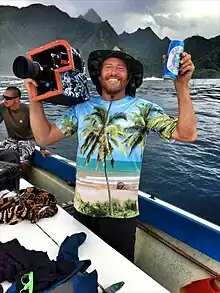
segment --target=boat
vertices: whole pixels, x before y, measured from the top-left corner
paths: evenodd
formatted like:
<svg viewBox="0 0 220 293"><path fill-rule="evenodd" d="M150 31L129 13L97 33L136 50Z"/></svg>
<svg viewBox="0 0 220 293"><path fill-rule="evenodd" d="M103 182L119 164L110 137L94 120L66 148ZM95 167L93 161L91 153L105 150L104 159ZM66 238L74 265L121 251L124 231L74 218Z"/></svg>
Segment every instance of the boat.
<svg viewBox="0 0 220 293"><path fill-rule="evenodd" d="M73 292L72 287L75 281L74 293L87 293L95 292L104 293L170 293L166 289L128 260L73 217L59 205L57 205L57 212L53 216L42 218L35 223L28 220L23 220L15 225L1 224L0 235L0 243L7 246L9 241L13 241L16 246L19 244L25 248L32 251L32 260L30 266L32 270L33 287L28 288L29 293L40 292ZM40 279L38 274L35 281L35 273L40 269L48 274L47 266L49 260L56 260L60 250L61 249L61 259L65 261L63 252L64 248L60 249L63 243L72 242L75 237L78 239L75 243L79 242L79 237L84 239L83 243L77 248L79 260L86 265L86 273L80 272L73 271L74 279L68 288L60 287L54 291L54 286L61 284L71 278L72 274L55 284L53 281L48 284L48 278ZM15 292L15 283L11 284L9 281L14 279L14 275L21 272L15 270L21 267L21 262L26 269L28 264L24 249L21 249L23 257L18 256L15 248L10 255L10 249L5 257L9 260L9 266L5 272L9 272L10 268L10 256L13 260L13 268L10 275L4 275L4 270L0 270L0 281L5 280L5 276L9 280L0 283L0 293ZM23 192L27 192L34 186L24 178L20 178L20 184L19 189ZM41 263L39 268L39 254L36 251L46 252L48 256L44 255L48 260ZM75 244L72 252L70 244L66 246L68 253L68 260L71 254L75 258L76 248ZM49 273L51 277L55 276L54 282L60 274L52 262L53 274ZM85 281L86 287L79 286L79 281L82 285ZM16 194L14 191L6 196L12 196ZM14 267L18 258L19 266ZM38 287L35 292L35 282ZM4 253L3 256L3 265L5 265L4 260ZM42 289L39 289L39 283ZM49 284L53 286L48 288ZM2 255L0 255L1 260L2 262ZM19 280L18 274L16 279ZM25 287L19 291L23 291ZM90 274L89 280L87 278Z"/></svg>
<svg viewBox="0 0 220 293"><path fill-rule="evenodd" d="M213 277L220 276L220 252L219 248L220 240L220 227L195 215L174 206L146 193L139 191L139 201L140 215L137 221L137 227L135 253L135 265L162 286L172 293L179 293L181 287L185 286L193 281ZM74 194L76 167L76 163L73 161L52 153L45 158L42 157L39 151L39 147L37 147L30 162L26 167L23 175L26 180L35 186L45 189L55 195L58 202L65 210L71 214L72 202Z"/></svg>

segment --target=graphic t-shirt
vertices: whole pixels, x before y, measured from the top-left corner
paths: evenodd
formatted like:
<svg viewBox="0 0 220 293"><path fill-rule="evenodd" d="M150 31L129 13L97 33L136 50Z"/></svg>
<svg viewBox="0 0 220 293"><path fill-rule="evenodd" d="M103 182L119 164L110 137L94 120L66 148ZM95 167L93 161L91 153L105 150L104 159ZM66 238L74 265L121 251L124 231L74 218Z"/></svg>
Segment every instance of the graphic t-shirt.
<svg viewBox="0 0 220 293"><path fill-rule="evenodd" d="M9 109L10 108L5 107L3 103L1 103L0 106L0 123L4 120L5 124L8 134L8 136L17 140L30 140L34 139L30 124L29 112L29 108L26 104L22 103L20 105L19 109L18 109L14 111Z"/></svg>
<svg viewBox="0 0 220 293"><path fill-rule="evenodd" d="M111 102L105 101L99 96L95 96L88 101L70 108L69 112L55 121L56 125L67 138L78 130L77 170L75 195L74 198L74 206L80 212L91 216L102 217L127 218L134 217L139 214L138 205L138 191L144 147L147 136L151 131L157 132L163 139L170 140L171 136L177 125L177 120L165 114L162 108L155 104L147 100L128 96L120 100Z"/></svg>

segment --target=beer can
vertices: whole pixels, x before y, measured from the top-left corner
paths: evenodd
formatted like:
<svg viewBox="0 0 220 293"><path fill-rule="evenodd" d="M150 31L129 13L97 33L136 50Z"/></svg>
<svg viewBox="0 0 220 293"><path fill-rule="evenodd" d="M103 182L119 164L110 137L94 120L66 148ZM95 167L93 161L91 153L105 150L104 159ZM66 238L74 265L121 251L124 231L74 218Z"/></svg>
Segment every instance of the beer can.
<svg viewBox="0 0 220 293"><path fill-rule="evenodd" d="M179 71L180 61L181 55L184 49L184 42L177 40L172 40L169 45L166 63L164 64L163 75L162 77L165 79L169 79L174 80L177 78Z"/></svg>

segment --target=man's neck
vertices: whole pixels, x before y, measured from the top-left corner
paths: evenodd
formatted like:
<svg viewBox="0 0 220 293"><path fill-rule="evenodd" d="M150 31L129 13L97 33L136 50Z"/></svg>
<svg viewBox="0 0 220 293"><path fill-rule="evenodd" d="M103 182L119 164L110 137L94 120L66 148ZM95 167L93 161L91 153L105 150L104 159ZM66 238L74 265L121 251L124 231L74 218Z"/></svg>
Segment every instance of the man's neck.
<svg viewBox="0 0 220 293"><path fill-rule="evenodd" d="M116 101L122 99L126 96L125 92L122 92L117 94L113 94L111 95L104 92L102 92L102 96L103 100L108 101Z"/></svg>
<svg viewBox="0 0 220 293"><path fill-rule="evenodd" d="M10 110L14 111L18 110L20 106L20 102L18 103L17 103L11 107L10 106Z"/></svg>

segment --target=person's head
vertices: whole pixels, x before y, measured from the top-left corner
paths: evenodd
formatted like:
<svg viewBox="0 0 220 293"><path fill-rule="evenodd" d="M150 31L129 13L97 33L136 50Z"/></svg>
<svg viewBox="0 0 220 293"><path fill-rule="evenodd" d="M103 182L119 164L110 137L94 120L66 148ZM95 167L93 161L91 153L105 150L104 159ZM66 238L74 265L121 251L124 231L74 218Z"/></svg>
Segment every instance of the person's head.
<svg viewBox="0 0 220 293"><path fill-rule="evenodd" d="M128 75L128 71L127 64L122 60L118 58L114 57L110 57L106 59L102 62L99 80L102 90L102 94L105 93L109 95L123 94L121 95L123 96L127 95L125 90L128 83L129 76Z"/></svg>
<svg viewBox="0 0 220 293"><path fill-rule="evenodd" d="M142 84L143 76L143 65L137 60L131 56L121 51L117 48L114 50L97 50L90 53L88 60L88 68L91 79L97 90L100 95L108 95L113 97L117 94L119 98L123 98L125 95L129 95L135 97L136 89Z"/></svg>
<svg viewBox="0 0 220 293"><path fill-rule="evenodd" d="M21 92L18 88L13 86L8 86L10 87L7 87L3 95L4 103L7 108L17 108L20 103Z"/></svg>

